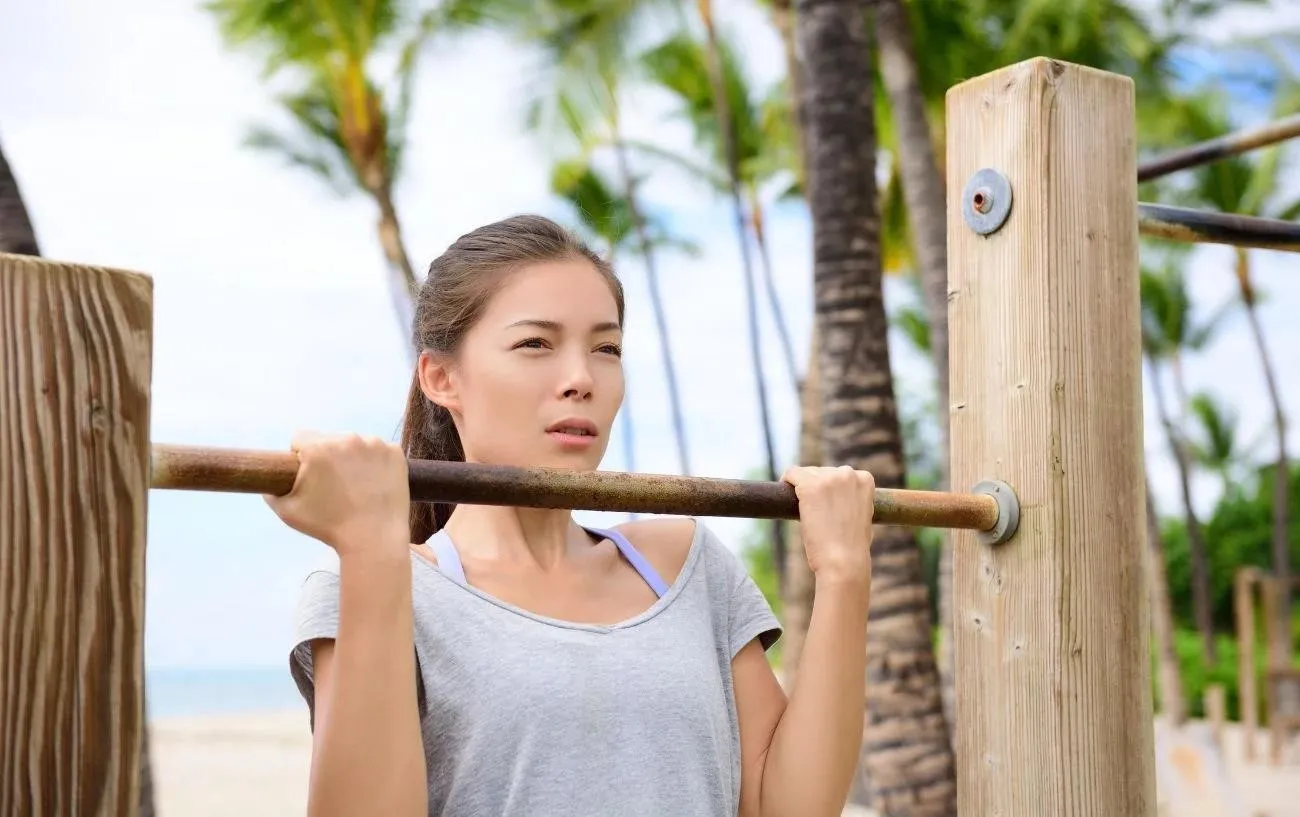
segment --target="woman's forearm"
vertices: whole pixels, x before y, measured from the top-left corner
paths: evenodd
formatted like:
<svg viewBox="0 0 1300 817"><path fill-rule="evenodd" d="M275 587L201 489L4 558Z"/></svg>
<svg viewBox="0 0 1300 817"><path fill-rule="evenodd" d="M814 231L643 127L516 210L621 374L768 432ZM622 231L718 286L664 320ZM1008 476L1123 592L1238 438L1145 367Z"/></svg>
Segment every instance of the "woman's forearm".
<svg viewBox="0 0 1300 817"><path fill-rule="evenodd" d="M410 553L400 552L400 558L371 556L340 560L339 624L332 657L327 701L316 725L308 810L309 817L352 817L375 814L415 817L427 816L427 784L416 692Z"/></svg>
<svg viewBox="0 0 1300 817"><path fill-rule="evenodd" d="M846 578L817 578L809 625L791 697L773 735L765 762L760 802L763 817L785 817L789 815L840 815L856 769L863 732L866 659L867 614L870 591L869 576Z"/></svg>

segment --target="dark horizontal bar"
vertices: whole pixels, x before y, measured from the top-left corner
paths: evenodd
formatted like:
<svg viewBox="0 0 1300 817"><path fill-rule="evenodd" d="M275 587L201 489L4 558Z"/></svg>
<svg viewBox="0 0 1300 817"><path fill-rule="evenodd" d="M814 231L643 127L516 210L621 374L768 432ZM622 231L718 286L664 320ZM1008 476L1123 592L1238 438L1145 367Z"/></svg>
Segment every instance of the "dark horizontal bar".
<svg viewBox="0 0 1300 817"><path fill-rule="evenodd" d="M1210 163L1237 154L1300 136L1300 113L1256 128L1245 129L1190 146L1172 151L1140 163L1137 177L1139 182L1150 181L1184 169Z"/></svg>
<svg viewBox="0 0 1300 817"><path fill-rule="evenodd" d="M1300 252L1300 223L1149 203L1138 202L1140 234L1182 242L1223 244L1241 247Z"/></svg>
<svg viewBox="0 0 1300 817"><path fill-rule="evenodd" d="M793 488L789 483L610 472L586 472L426 460L407 461L412 499L418 501L723 517L799 519L799 504ZM168 445L152 446L152 488L282 495L291 491L299 464L293 453ZM997 525L999 508L992 495L878 488L875 495L874 522L881 524L989 531Z"/></svg>

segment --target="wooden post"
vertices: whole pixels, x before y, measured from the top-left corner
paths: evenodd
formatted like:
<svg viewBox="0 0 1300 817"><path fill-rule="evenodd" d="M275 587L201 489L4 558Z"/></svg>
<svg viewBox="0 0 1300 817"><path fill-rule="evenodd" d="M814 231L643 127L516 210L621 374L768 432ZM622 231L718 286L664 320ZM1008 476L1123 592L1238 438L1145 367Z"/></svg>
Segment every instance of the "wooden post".
<svg viewBox="0 0 1300 817"><path fill-rule="evenodd" d="M967 488L984 479L1002 479L1014 487L1021 504L1018 533L1006 543L986 547L971 532L955 532L956 748L961 815L1154 817L1155 811L1153 703L1144 556L1144 498L1134 88L1129 78L1040 57L956 85L947 95L947 166L953 487ZM1007 198L990 177L968 191L968 182L985 167L1008 179L1012 196L1009 214L998 230L981 235L969 224L963 208L994 217Z"/></svg>
<svg viewBox="0 0 1300 817"><path fill-rule="evenodd" d="M1207 686L1204 692L1203 704L1207 719L1210 723L1212 738L1218 750L1222 752L1224 748L1224 729L1226 718L1226 692L1223 684L1212 684Z"/></svg>
<svg viewBox="0 0 1300 817"><path fill-rule="evenodd" d="M1238 648L1238 691L1243 743L1243 758L1247 761L1256 760L1255 741L1259 725L1258 682L1255 667L1255 637L1253 587L1258 574L1254 568L1242 567L1237 570L1234 579L1234 601Z"/></svg>
<svg viewBox="0 0 1300 817"><path fill-rule="evenodd" d="M146 506L148 484L153 282L141 274L0 254L0 612L0 814L32 817L120 817L137 813L143 714L143 636Z"/></svg>

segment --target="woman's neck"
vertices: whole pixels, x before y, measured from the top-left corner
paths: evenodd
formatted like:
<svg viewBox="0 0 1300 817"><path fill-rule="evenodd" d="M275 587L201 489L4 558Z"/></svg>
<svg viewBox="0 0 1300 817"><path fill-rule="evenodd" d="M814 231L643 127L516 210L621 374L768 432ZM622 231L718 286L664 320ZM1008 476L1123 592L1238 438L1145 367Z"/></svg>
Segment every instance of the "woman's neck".
<svg viewBox="0 0 1300 817"><path fill-rule="evenodd" d="M513 563L528 562L544 570L554 567L567 557L571 551L589 545L589 541L576 524L569 510L540 509L497 506L458 505L445 528L463 556L479 560Z"/></svg>

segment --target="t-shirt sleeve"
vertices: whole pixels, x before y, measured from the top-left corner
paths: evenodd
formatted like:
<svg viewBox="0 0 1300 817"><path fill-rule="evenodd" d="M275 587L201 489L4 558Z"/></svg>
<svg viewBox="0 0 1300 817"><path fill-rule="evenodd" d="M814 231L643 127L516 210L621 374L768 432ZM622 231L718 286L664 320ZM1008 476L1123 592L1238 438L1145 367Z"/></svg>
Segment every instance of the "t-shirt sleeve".
<svg viewBox="0 0 1300 817"><path fill-rule="evenodd" d="M763 593L739 557L722 543L715 533L706 527L703 531L709 545L721 563L727 606L727 634L729 657L734 658L753 638L758 638L763 649L768 650L778 641L783 631L780 623ZM703 525L703 521L697 520L697 524Z"/></svg>
<svg viewBox="0 0 1300 817"><path fill-rule="evenodd" d="M337 636L339 613L339 579L338 574L327 570L315 570L308 575L301 589L295 611L292 648L289 655L290 672L300 693L308 705L310 722L314 729L315 700L311 642L316 639L332 639Z"/></svg>

